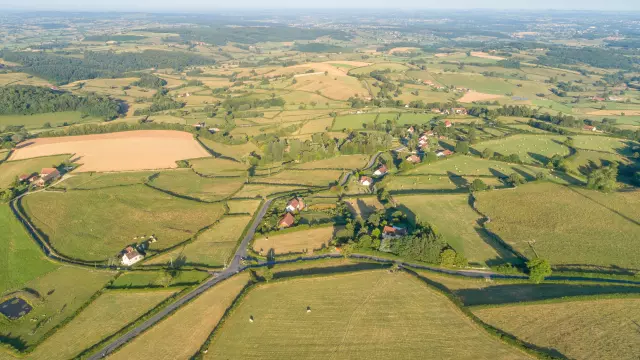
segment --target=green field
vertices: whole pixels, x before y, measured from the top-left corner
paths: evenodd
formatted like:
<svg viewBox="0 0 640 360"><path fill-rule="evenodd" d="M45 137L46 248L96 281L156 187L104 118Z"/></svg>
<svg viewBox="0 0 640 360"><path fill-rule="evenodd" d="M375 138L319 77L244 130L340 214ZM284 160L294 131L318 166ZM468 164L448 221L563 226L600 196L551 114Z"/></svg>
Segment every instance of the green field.
<svg viewBox="0 0 640 360"><path fill-rule="evenodd" d="M579 135L573 137L574 146L579 149L590 150L614 153L620 153L626 148L633 145L637 146L639 144L626 140L604 136L592 135ZM631 153L627 154L631 156Z"/></svg>
<svg viewBox="0 0 640 360"><path fill-rule="evenodd" d="M202 138L198 138L207 148L216 153L239 161L243 161L243 158L255 151L259 153L260 151L256 145L250 142L242 145L228 145Z"/></svg>
<svg viewBox="0 0 640 360"><path fill-rule="evenodd" d="M347 169L349 170L363 168L368 162L370 157L366 155L345 155L337 157L321 160L307 162L299 164L294 166L295 169Z"/></svg>
<svg viewBox="0 0 640 360"><path fill-rule="evenodd" d="M251 216L231 216L222 218L218 224L200 234L195 241L166 254L163 254L145 263L146 264L169 264L173 261L186 264L202 265L212 267L222 267L229 262L244 230L251 219Z"/></svg>
<svg viewBox="0 0 640 360"><path fill-rule="evenodd" d="M2 204L0 208L0 245L3 249L1 257L0 268L1 277L0 278L0 295L6 291L18 289L28 282L52 271L56 270L59 266L46 258L42 251L13 214L8 205Z"/></svg>
<svg viewBox="0 0 640 360"><path fill-rule="evenodd" d="M365 75L370 73L373 71L383 71L388 69L394 72L398 72L410 69L405 65L398 63L385 62L383 63L378 63L367 66L354 68L349 71L349 74L358 75Z"/></svg>
<svg viewBox="0 0 640 360"><path fill-rule="evenodd" d="M181 271L174 277L168 279L163 272L149 271L137 271L133 272L127 272L118 277L110 286L114 288L125 288L168 286L181 286L197 284L207 278L209 274L205 272L195 271Z"/></svg>
<svg viewBox="0 0 640 360"><path fill-rule="evenodd" d="M135 338L109 357L114 360L130 360L132 352L143 352L148 359L164 360L187 359L194 355L216 326L226 310L247 283L249 279L248 273L244 272L222 282L218 284L182 307L147 331Z"/></svg>
<svg viewBox="0 0 640 360"><path fill-rule="evenodd" d="M56 188L60 188L70 190L88 190L113 187L142 184L148 181L149 177L157 173L148 171L146 172L130 172L108 173L82 173L74 174L66 179L65 181L56 185Z"/></svg>
<svg viewBox="0 0 640 360"><path fill-rule="evenodd" d="M229 208L229 214L246 214L253 215L258 208L260 204L260 200L231 200L226 202Z"/></svg>
<svg viewBox="0 0 640 360"><path fill-rule="evenodd" d="M36 227L46 234L55 249L66 256L89 261L100 261L114 256L128 245L137 242L133 237L155 234L159 242L151 245L150 251L167 248L191 237L199 230L215 222L224 212L223 204L206 204L174 197L142 185L109 188L87 191L83 190L69 191L62 193L43 192L26 196L23 201L24 208Z"/></svg>
<svg viewBox="0 0 640 360"><path fill-rule="evenodd" d="M196 198L205 201L215 201L225 199L240 189L243 185L246 179L245 177L217 178L211 178L203 177L190 170L175 170L162 172L152 178L150 185L157 188L168 191L172 193L192 198Z"/></svg>
<svg viewBox="0 0 640 360"><path fill-rule="evenodd" d="M66 326L38 346L34 352L29 354L25 359L39 359L62 360L73 358L81 352L106 337L116 332L148 311L176 292L176 289L168 290L146 291L141 292L129 291L108 291L101 295ZM114 314L121 313L126 308L126 316L114 316ZM6 359L0 352L0 359ZM15 358L7 356L7 360Z"/></svg>
<svg viewBox="0 0 640 360"><path fill-rule="evenodd" d="M488 148L499 154L503 155L518 154L522 162L541 165L545 165L552 156L558 154L564 156L569 155L569 149L561 143L567 138L560 136L524 135L518 134L502 139L486 141L475 145L472 148L479 153Z"/></svg>
<svg viewBox="0 0 640 360"><path fill-rule="evenodd" d="M189 160L189 164L198 174L221 176L244 176L248 167L246 164L229 160L216 158L206 158L202 159Z"/></svg>
<svg viewBox="0 0 640 360"><path fill-rule="evenodd" d="M399 196L394 197L395 201L406 207L419 219L435 226L438 231L442 234L444 239L458 252L462 253L472 265L486 266L502 262L512 262L516 259L514 255L506 250L489 235L479 224L481 216L472 209L469 203L469 195L441 195Z"/></svg>
<svg viewBox="0 0 640 360"><path fill-rule="evenodd" d="M365 113L363 114L357 114L343 115L336 117L332 130L355 129L361 129L368 125L372 125L378 114L376 113Z"/></svg>
<svg viewBox="0 0 640 360"><path fill-rule="evenodd" d="M43 128L44 124L49 123L53 127L63 126L66 122L69 125L83 123L100 121L100 119L82 115L80 112L73 111L61 112L27 115L0 115L0 129L10 125L23 125L28 129L38 129Z"/></svg>
<svg viewBox="0 0 640 360"><path fill-rule="evenodd" d="M476 205L481 212L491 218L489 228L509 244L529 258L538 256L548 260L555 265L598 265L607 267L640 268L640 254L634 250L640 234L637 193L615 193L606 195L592 191L579 191L572 188L548 183L538 183L518 187L516 190L483 192L478 194Z"/></svg>
<svg viewBox="0 0 640 360"><path fill-rule="evenodd" d="M299 184L303 186L322 186L327 187L332 183L338 181L342 174L342 170L305 170L287 169L273 175L253 178L254 183L255 182L274 184Z"/></svg>
<svg viewBox="0 0 640 360"><path fill-rule="evenodd" d="M241 190L234 195L233 198L259 198L266 197L273 194L294 191L300 191L308 189L307 187L299 185L277 184L245 184L241 189Z"/></svg>
<svg viewBox="0 0 640 360"><path fill-rule="evenodd" d="M33 302L33 310L27 315L12 321L0 320L3 335L8 336L7 340L13 339L17 343L23 342L23 346L31 346L35 343L48 331L71 315L86 302L111 279L115 276L115 272L92 270L71 266L62 266L57 269L24 284L25 288L31 289L39 294L40 299Z"/></svg>
<svg viewBox="0 0 640 360"><path fill-rule="evenodd" d="M638 359L640 352L638 345L638 327L636 319L640 316L640 298L618 299L562 302L558 303L521 305L482 309L474 311L482 320L515 336L522 340L540 347L555 349L567 357L574 359Z"/></svg>
<svg viewBox="0 0 640 360"><path fill-rule="evenodd" d="M401 354L403 358L440 359L504 359L529 358L525 354L491 337L462 314L448 299L432 290L415 278L403 273L389 273L385 271L369 271L319 278L296 279L260 286L250 291L223 326L208 348L205 359L229 358L251 358L272 359L295 358L317 359L336 358L393 358ZM255 322L248 322L251 316Z"/></svg>
<svg viewBox="0 0 640 360"><path fill-rule="evenodd" d="M30 159L4 162L0 164L0 189L1 189L11 186L18 176L25 174L39 173L42 168L58 166L70 157L70 155L56 155L54 156L42 157Z"/></svg>
<svg viewBox="0 0 640 360"><path fill-rule="evenodd" d="M516 89L516 86L502 79L487 77L477 74L455 74L445 73L443 74L434 74L433 77L438 82L445 85L452 85L456 87L462 87L471 89L479 92L499 95L503 95Z"/></svg>

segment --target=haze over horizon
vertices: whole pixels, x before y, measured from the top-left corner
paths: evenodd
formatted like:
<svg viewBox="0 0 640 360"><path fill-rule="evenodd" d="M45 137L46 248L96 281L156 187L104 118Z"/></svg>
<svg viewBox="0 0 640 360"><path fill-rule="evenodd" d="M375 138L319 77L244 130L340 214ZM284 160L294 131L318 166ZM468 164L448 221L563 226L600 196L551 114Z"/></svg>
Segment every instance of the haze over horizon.
<svg viewBox="0 0 640 360"><path fill-rule="evenodd" d="M89 2L74 0L26 0L19 3L6 0L0 0L0 5L6 10L33 11L119 11L123 12L134 11L181 11L185 12L225 10L296 9L355 9L359 8L376 9L437 9L441 10L484 9L519 10L583 10L606 11L640 11L640 2L624 0L614 0L606 2L591 0L566 0L562 1L544 0L533 2L515 2L503 0L493 0L480 2L471 0L460 0L443 6L442 2L431 0L399 0L391 2L384 0L326 0L320 3L302 3L298 1L286 0L272 0L267 6L263 1L255 0L240 0L232 2L196 0L177 2L168 0L146 1L133 2L122 0L114 0L107 2Z"/></svg>

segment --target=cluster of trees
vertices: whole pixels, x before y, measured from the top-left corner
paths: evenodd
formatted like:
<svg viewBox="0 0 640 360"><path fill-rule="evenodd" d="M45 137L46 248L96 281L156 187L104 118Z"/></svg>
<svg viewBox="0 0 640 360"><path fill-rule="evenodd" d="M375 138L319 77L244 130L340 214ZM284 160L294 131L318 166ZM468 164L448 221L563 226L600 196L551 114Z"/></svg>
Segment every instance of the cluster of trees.
<svg viewBox="0 0 640 360"><path fill-rule="evenodd" d="M152 98L152 104L148 108L135 110L134 114L135 116L146 115L161 111L177 109L184 107L185 103L177 101L167 95L167 89L160 89Z"/></svg>
<svg viewBox="0 0 640 360"><path fill-rule="evenodd" d="M608 69L617 69L632 70L640 61L635 58L626 56L611 49L604 49L592 47L557 47L549 50L545 56L539 57L538 62L543 65L558 67L562 65L573 65L583 63L596 67Z"/></svg>
<svg viewBox="0 0 640 360"><path fill-rule="evenodd" d="M520 61L511 59L504 59L506 60L501 60L497 62L497 65L505 68L520 69L521 66Z"/></svg>
<svg viewBox="0 0 640 360"><path fill-rule="evenodd" d="M618 173L618 163L613 161L611 165L595 169L589 173L587 183L587 188L601 191L606 192L610 192L616 189L616 181Z"/></svg>
<svg viewBox="0 0 640 360"><path fill-rule="evenodd" d="M240 111L240 112L258 108L282 107L286 104L285 100L280 97L273 97L269 99L259 99L248 97L241 97L231 98L227 99L222 102L221 106L225 109L232 112L235 111Z"/></svg>
<svg viewBox="0 0 640 360"><path fill-rule="evenodd" d="M65 92L52 90L48 88L24 85L14 85L0 88L0 114L22 114L27 115L31 114L55 112L68 111L79 111L85 115L97 117L107 120L113 119L124 112L125 107L121 103L106 96L92 94L85 96L78 96Z"/></svg>
<svg viewBox="0 0 640 360"><path fill-rule="evenodd" d="M298 44L296 43L292 50L304 52L315 53L337 53L349 50L340 46L322 43L316 43Z"/></svg>
<svg viewBox="0 0 640 360"><path fill-rule="evenodd" d="M134 82L132 85L141 87L154 89L164 87L167 83L167 81L161 78L151 74L143 73L138 81Z"/></svg>
<svg viewBox="0 0 640 360"><path fill-rule="evenodd" d="M103 77L117 77L129 71L134 71L152 68L170 68L180 70L192 66L215 64L215 60L203 56L179 52L174 52L155 50L147 50L138 53L92 52L85 52L81 58L61 56L48 53L16 52L4 51L0 54L5 60L22 64L21 71L46 79L57 84L64 84L79 80Z"/></svg>

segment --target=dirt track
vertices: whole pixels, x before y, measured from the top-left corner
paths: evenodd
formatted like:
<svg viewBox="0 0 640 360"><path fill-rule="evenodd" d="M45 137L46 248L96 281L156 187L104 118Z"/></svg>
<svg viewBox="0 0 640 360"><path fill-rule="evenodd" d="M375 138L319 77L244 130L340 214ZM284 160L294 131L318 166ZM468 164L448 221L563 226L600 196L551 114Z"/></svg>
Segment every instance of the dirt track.
<svg viewBox="0 0 640 360"><path fill-rule="evenodd" d="M12 154L10 160L17 160L59 154L76 154L72 157L77 163L84 164L76 171L80 172L97 171L125 171L176 168L176 160L193 158L208 157L209 153L194 140L192 135L185 132L162 130L143 130L104 134L48 138L41 138L27 141Z"/></svg>

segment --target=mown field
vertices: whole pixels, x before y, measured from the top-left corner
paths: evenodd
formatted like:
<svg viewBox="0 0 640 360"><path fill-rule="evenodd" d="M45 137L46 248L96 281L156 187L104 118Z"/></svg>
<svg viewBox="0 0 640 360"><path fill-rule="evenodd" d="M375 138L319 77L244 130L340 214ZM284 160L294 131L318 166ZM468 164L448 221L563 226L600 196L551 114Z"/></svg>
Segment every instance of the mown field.
<svg viewBox="0 0 640 360"><path fill-rule="evenodd" d="M640 268L640 255L635 250L636 239L640 238L640 232L637 201L626 199L638 197L636 193L616 193L606 195L592 191L575 189L549 183L538 183L521 186L514 190L482 192L477 195L477 206L481 212L491 218L490 229L512 246L529 258L539 256L549 260L552 264L617 266L625 268ZM626 213L620 212L621 207Z"/></svg>
<svg viewBox="0 0 640 360"><path fill-rule="evenodd" d="M256 182L274 184L292 184L306 186L322 186L327 187L332 183L337 182L340 178L343 172L342 170L305 170L287 169L275 174L268 176L255 177L252 181Z"/></svg>
<svg viewBox="0 0 640 360"><path fill-rule="evenodd" d="M427 287L417 279L403 273L389 273L385 271L369 271L319 278L296 279L257 287L250 292L223 325L205 355L205 359L228 358L252 358L271 359L294 358L324 359L328 357L347 358L391 358L401 353L403 358L440 359L445 358L468 359L515 359L528 358L525 354L491 337L465 317L449 300ZM249 323L250 316L255 320Z"/></svg>
<svg viewBox="0 0 640 360"><path fill-rule="evenodd" d="M261 183L257 184L245 184L241 189L241 190L234 194L233 198L257 198L266 197L272 194L293 191L300 191L308 189L307 187L299 185L281 184L264 184Z"/></svg>
<svg viewBox="0 0 640 360"><path fill-rule="evenodd" d="M637 320L640 316L640 298L628 298L626 299L608 299L585 301L577 301L543 304L527 304L474 310L474 313L484 321L536 346L555 349L567 357L575 359L639 359L640 349L638 338L638 324Z"/></svg>
<svg viewBox="0 0 640 360"><path fill-rule="evenodd" d="M107 336L116 332L145 313L176 292L175 288L153 291L108 291L101 295L68 324L38 346L34 352L29 354L25 359L40 359L63 360L73 358L83 351ZM0 353L0 359L15 359L7 354Z"/></svg>
<svg viewBox="0 0 640 360"><path fill-rule="evenodd" d="M258 208L261 202L260 200L232 200L227 202L229 209L229 214L246 214L253 215Z"/></svg>
<svg viewBox="0 0 640 360"><path fill-rule="evenodd" d="M337 230L332 226L324 227L281 234L274 234L267 237L257 237L253 243L253 250L265 256L271 249L277 255L284 254L305 252L310 255L315 250L328 246L328 242L332 239L334 234Z"/></svg>
<svg viewBox="0 0 640 360"><path fill-rule="evenodd" d="M461 253L473 264L485 266L507 261L512 262L516 257L505 249L490 236L479 224L482 217L472 209L469 203L469 196L465 194L447 194L443 195L398 196L393 198L408 209L419 220L434 225L444 238L456 251Z"/></svg>
<svg viewBox="0 0 640 360"><path fill-rule="evenodd" d="M23 344L22 346L30 346L37 342L48 331L74 313L111 279L115 276L115 272L96 270L91 270L70 266L62 266L57 269L25 283L23 287L28 288L39 294L40 300L35 301L33 309L30 313L16 320L2 322L2 334L7 336L7 342Z"/></svg>
<svg viewBox="0 0 640 360"><path fill-rule="evenodd" d="M245 286L250 278L246 272L226 280L210 289L150 329L127 344L111 356L110 359L130 359L132 353L143 353L150 359L164 359L168 360L181 359L189 359L200 347L218 323L226 310L238 294Z"/></svg>
<svg viewBox="0 0 640 360"><path fill-rule="evenodd" d="M9 290L15 290L20 288L26 283L41 276L57 269L60 266L47 259L42 251L13 214L8 205L2 204L0 208L0 246L3 250L1 255L0 270L1 275L0 280L0 295Z"/></svg>
<svg viewBox="0 0 640 360"><path fill-rule="evenodd" d="M241 176L246 175L246 171L248 167L246 164L225 159L215 158L206 158L200 159L189 160L189 164L198 174L221 176Z"/></svg>
<svg viewBox="0 0 640 360"><path fill-rule="evenodd" d="M203 265L213 267L221 267L228 263L237 245L244 230L251 219L251 216L231 216L224 217L214 226L200 234L195 241L166 254L163 254L144 263L147 264L170 264L171 261L182 264L192 264Z"/></svg>
<svg viewBox="0 0 640 360"><path fill-rule="evenodd" d="M77 174L71 173L65 181L56 185L55 188L70 190L90 190L104 188L124 186L140 184L147 182L152 175L156 174L156 172L149 171L145 172L128 172L106 173L79 173Z"/></svg>
<svg viewBox="0 0 640 360"><path fill-rule="evenodd" d="M260 151L255 144L249 142L245 144L239 145L229 145L223 144L206 139L200 138L199 140L209 149L214 152L233 159L240 161L246 156L255 151L256 152L260 153Z"/></svg>
<svg viewBox="0 0 640 360"><path fill-rule="evenodd" d="M115 255L128 245L137 242L136 237L155 234L159 242L151 245L151 250L167 248L191 237L199 230L215 222L224 212L223 204L207 204L174 197L142 185L134 185L85 191L77 190L64 193L41 192L27 196L23 200L24 209L36 227L47 235L54 248L66 256L91 261L105 260Z"/></svg>
<svg viewBox="0 0 640 360"><path fill-rule="evenodd" d="M70 157L70 155L56 155L54 156L50 156L24 160L8 161L0 163L0 189L1 189L11 186L18 176L24 174L39 173L42 168L58 166Z"/></svg>

